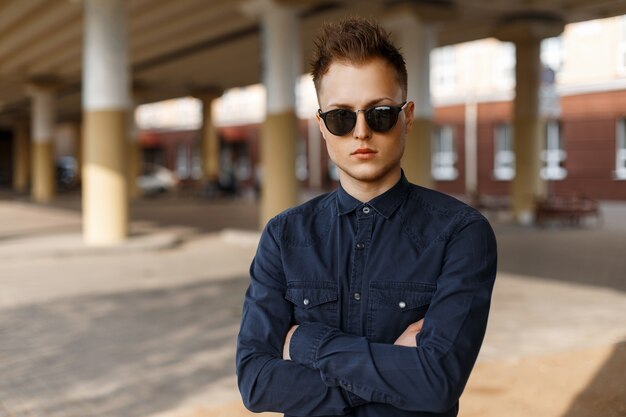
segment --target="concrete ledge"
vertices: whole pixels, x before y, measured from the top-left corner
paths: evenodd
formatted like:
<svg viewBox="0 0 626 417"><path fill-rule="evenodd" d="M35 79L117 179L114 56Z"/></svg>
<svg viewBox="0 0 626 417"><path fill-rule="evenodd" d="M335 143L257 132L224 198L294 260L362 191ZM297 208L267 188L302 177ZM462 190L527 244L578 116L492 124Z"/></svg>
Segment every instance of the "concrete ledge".
<svg viewBox="0 0 626 417"><path fill-rule="evenodd" d="M4 242L0 240L0 259L9 259L43 257L68 257L90 255L99 255L122 254L132 252L152 251L173 248L180 244L182 240L179 234L163 232L132 235L124 242L118 245L110 246L89 246L84 243L82 235L77 233L60 234L23 238L15 238Z"/></svg>

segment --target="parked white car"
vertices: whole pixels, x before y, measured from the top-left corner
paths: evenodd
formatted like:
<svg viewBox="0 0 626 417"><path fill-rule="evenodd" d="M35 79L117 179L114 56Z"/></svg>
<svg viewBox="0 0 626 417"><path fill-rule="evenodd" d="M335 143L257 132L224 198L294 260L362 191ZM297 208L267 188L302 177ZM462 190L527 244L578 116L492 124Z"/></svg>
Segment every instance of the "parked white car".
<svg viewBox="0 0 626 417"><path fill-rule="evenodd" d="M176 188L180 180L174 172L160 165L151 165L146 168L141 176L137 180L138 186L144 196L154 195L170 191Z"/></svg>

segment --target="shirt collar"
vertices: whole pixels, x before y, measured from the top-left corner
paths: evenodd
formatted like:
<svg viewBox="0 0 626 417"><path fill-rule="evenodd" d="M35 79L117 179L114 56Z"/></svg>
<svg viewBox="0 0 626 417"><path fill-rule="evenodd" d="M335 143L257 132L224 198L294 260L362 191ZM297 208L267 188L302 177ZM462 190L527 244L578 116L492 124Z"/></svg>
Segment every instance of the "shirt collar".
<svg viewBox="0 0 626 417"><path fill-rule="evenodd" d="M402 171L400 180L391 188L382 194L365 203L361 202L346 192L340 184L337 193L337 206L339 215L343 215L351 212L365 204L371 207L384 217L389 218L402 203L404 201L409 190L409 183Z"/></svg>

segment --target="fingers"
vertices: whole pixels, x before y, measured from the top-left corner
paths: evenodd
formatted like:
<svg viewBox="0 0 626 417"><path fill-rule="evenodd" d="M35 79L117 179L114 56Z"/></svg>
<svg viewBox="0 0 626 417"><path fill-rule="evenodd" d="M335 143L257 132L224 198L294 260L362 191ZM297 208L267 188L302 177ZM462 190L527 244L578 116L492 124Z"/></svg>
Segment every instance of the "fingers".
<svg viewBox="0 0 626 417"><path fill-rule="evenodd" d="M409 325L407 329L408 330L415 332L419 332L422 330L424 319L422 319Z"/></svg>
<svg viewBox="0 0 626 417"><path fill-rule="evenodd" d="M421 332L423 325L424 319L422 319L409 325L406 329L394 343L396 345L411 347L416 347L416 336Z"/></svg>
<svg viewBox="0 0 626 417"><path fill-rule="evenodd" d="M291 360L290 355L289 347L292 336L296 329L297 329L298 325L293 325L288 332L285 338L285 340L283 348L283 359L286 360Z"/></svg>

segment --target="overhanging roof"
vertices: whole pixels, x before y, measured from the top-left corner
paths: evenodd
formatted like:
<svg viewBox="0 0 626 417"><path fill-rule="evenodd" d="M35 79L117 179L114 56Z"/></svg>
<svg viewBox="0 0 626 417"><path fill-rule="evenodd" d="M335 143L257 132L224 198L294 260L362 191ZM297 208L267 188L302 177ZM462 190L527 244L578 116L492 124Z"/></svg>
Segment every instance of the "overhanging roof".
<svg viewBox="0 0 626 417"><path fill-rule="evenodd" d="M129 40L133 82L142 88L142 101L151 101L185 95L204 87L228 88L260 82L261 59L260 54L260 24L257 18L245 12L243 5L248 0L129 0ZM0 0L0 117L28 112L30 104L26 88L29 82L39 79L55 79L61 82L58 92L58 114L61 119L79 117L83 20L81 0ZM493 36L503 22L515 16L531 16L561 19L567 23L626 14L626 0L458 0L362 1L285 0L277 2L299 7L301 19L300 37L303 50L303 73L312 48L312 41L321 22L353 14L379 18L399 7L410 7L420 10L427 19L436 19L438 45L445 45Z"/></svg>

